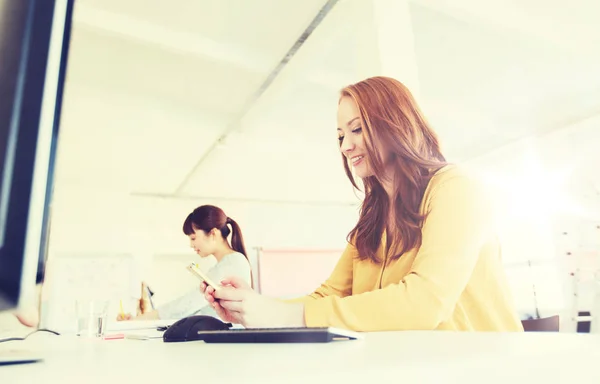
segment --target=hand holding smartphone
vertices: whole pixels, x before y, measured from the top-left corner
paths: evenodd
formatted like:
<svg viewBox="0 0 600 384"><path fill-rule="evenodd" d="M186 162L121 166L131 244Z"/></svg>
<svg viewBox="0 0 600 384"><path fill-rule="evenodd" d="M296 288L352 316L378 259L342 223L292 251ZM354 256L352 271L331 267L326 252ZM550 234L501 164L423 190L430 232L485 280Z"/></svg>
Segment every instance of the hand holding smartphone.
<svg viewBox="0 0 600 384"><path fill-rule="evenodd" d="M216 291L220 290L220 286L218 285L209 278L195 263L192 263L185 268L198 278L203 282L210 286Z"/></svg>

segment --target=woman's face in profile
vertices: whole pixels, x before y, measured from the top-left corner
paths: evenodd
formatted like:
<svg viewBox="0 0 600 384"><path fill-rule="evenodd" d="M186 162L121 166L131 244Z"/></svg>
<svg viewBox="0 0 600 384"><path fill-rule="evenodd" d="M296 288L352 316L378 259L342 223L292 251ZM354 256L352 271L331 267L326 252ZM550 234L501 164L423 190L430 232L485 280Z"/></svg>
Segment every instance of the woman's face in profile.
<svg viewBox="0 0 600 384"><path fill-rule="evenodd" d="M214 242L210 234L206 234L203 230L195 229L195 232L189 236L190 242L190 247L201 257L205 257L209 256L213 253L214 249Z"/></svg>
<svg viewBox="0 0 600 384"><path fill-rule="evenodd" d="M364 145L362 121L357 105L350 97L345 96L340 99L338 106L337 121L338 129L337 127L338 139L340 142L340 151L346 158L350 167L352 167L357 177L364 178L373 175L369 165L368 153Z"/></svg>

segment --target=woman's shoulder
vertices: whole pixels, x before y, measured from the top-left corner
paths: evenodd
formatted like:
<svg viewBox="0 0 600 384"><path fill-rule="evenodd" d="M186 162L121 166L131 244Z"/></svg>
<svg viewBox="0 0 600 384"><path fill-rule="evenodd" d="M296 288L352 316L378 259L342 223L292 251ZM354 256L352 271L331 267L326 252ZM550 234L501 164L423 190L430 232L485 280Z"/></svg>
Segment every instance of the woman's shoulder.
<svg viewBox="0 0 600 384"><path fill-rule="evenodd" d="M444 166L435 172L431 180L430 184L435 185L443 183L449 180L456 179L471 179L474 177L472 171L468 170L465 166L453 163L451 163Z"/></svg>
<svg viewBox="0 0 600 384"><path fill-rule="evenodd" d="M215 267L220 267L222 268L234 266L238 266L249 267L249 263L246 257L242 253L238 252L232 252L224 257Z"/></svg>
<svg viewBox="0 0 600 384"><path fill-rule="evenodd" d="M251 284L251 267L249 262L243 254L238 252L232 252L222 258L220 262L218 263L211 269L210 274L219 280L225 278L235 276L243 278L248 284Z"/></svg>
<svg viewBox="0 0 600 384"><path fill-rule="evenodd" d="M235 251L231 253L224 256L223 260L227 259L228 260L242 260L247 261L246 255L245 257L244 254L243 254L239 252Z"/></svg>
<svg viewBox="0 0 600 384"><path fill-rule="evenodd" d="M453 184L469 184L474 186L481 185L479 178L473 171L464 166L456 164L448 164L435 172L428 185L428 189L435 189L450 182Z"/></svg>
<svg viewBox="0 0 600 384"><path fill-rule="evenodd" d="M437 171L431 179L426 189L423 201L426 205L434 199L445 192L455 195L460 191L462 195L466 198L485 195L483 184L478 176L472 171L463 166L455 164L448 164Z"/></svg>

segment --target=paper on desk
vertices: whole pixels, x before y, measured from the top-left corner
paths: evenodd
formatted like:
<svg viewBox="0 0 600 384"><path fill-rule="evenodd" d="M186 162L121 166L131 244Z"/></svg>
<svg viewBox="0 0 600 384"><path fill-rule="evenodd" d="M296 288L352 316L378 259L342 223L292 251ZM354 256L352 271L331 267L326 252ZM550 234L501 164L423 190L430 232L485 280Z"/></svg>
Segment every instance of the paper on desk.
<svg viewBox="0 0 600 384"><path fill-rule="evenodd" d="M145 330L132 330L124 333L124 339L140 340L161 339L163 338L164 331L159 331L155 329L147 329Z"/></svg>
<svg viewBox="0 0 600 384"><path fill-rule="evenodd" d="M142 330L148 330L155 329L159 327L167 326L171 325L178 320L140 320L118 321L109 321L107 325L107 332L121 331Z"/></svg>
<svg viewBox="0 0 600 384"><path fill-rule="evenodd" d="M158 339L162 340L163 338L163 332L154 331L154 333L135 333L137 332L130 333L126 333L125 335L125 339L138 340L145 340Z"/></svg>

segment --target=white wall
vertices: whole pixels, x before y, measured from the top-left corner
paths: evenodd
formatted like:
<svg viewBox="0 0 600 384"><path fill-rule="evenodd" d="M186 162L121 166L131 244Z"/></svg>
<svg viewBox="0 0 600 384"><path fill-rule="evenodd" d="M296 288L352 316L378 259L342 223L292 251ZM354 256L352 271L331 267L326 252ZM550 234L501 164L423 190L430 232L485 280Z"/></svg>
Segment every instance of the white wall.
<svg viewBox="0 0 600 384"><path fill-rule="evenodd" d="M593 228L600 220L600 156L596 146L600 139L600 115L574 123L541 136L533 136L498 149L479 158L471 160L467 164L480 173L487 182L498 203L499 223L503 240L503 252L518 304L523 312L532 314L532 290L535 285L542 315L555 313L565 308L570 301L567 276L572 270L573 265L565 255L559 234L575 225L585 228ZM586 230L589 235L580 237L572 251L592 246L600 258L600 237ZM584 286L581 307L589 310L592 292ZM533 268L524 267L523 263L532 260ZM595 265L600 267L598 258Z"/></svg>

